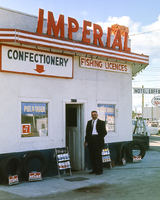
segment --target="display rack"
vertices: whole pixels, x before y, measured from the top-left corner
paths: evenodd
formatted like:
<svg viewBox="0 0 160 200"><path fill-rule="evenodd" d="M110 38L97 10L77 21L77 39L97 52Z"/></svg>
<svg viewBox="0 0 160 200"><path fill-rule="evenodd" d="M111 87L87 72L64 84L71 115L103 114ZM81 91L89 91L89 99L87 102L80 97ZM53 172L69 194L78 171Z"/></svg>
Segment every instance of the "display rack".
<svg viewBox="0 0 160 200"><path fill-rule="evenodd" d="M107 149L102 149L102 163L109 163L110 165L110 170L112 167L110 155L109 147L105 148Z"/></svg>
<svg viewBox="0 0 160 200"><path fill-rule="evenodd" d="M71 170L70 159L68 147L63 147L65 148L59 148L55 149L56 159L58 171L59 179L60 177L61 172L62 170L64 174L68 168L70 175L71 177L72 175Z"/></svg>

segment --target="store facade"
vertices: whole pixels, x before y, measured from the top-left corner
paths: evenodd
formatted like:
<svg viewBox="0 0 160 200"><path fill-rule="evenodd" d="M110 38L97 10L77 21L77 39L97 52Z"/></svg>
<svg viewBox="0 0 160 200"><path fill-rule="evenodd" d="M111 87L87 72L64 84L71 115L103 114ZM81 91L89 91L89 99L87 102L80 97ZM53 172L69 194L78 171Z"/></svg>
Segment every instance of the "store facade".
<svg viewBox="0 0 160 200"><path fill-rule="evenodd" d="M149 64L149 57L141 54L136 54L131 52L131 41L128 37L128 33L126 31L122 37L119 29L115 35L111 34L111 28L107 28L107 34L104 34L102 29L98 24L93 24L93 32L88 28L92 26L92 22L83 21L83 27L79 29L79 25L76 19L68 18L68 25L64 24L64 16L60 15L57 23L55 22L53 13L48 11L48 25L46 19L43 19L44 10L40 9L38 17L32 16L2 8L0 8L1 17L0 26L0 50L1 56L0 73L1 87L0 85L1 97L1 120L0 124L1 128L1 155L12 153L23 155L23 152L34 151L44 151L49 158L54 149L68 146L70 154L72 168L76 170L82 170L86 168L85 151L83 144L85 135L85 128L87 121L91 118L90 114L92 110L98 110L99 118L106 121L106 128L108 133L105 139L105 143L113 144L121 142L127 142L132 140L132 77L144 68Z"/></svg>

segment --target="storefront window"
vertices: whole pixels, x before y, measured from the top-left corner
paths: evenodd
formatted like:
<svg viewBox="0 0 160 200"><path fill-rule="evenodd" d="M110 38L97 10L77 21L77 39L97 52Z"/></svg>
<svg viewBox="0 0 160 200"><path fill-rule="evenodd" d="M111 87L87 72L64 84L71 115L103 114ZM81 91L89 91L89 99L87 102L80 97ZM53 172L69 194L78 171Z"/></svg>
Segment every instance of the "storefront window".
<svg viewBox="0 0 160 200"><path fill-rule="evenodd" d="M98 115L99 119L103 120L104 122L105 120L106 126L106 130L109 132L115 132L115 105L103 104L98 104L97 107Z"/></svg>
<svg viewBox="0 0 160 200"><path fill-rule="evenodd" d="M21 137L35 137L48 136L48 103L42 103L26 102L22 102L21 105L21 127L22 132L21 133Z"/></svg>

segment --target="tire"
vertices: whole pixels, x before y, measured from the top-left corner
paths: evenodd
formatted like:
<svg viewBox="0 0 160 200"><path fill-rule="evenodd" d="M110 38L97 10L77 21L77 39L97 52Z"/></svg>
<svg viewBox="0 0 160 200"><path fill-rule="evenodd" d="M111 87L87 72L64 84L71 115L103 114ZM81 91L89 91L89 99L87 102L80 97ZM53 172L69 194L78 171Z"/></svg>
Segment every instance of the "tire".
<svg viewBox="0 0 160 200"><path fill-rule="evenodd" d="M25 177L28 177L30 172L35 171L41 172L42 176L45 173L48 167L48 163L46 158L43 153L37 151L33 151L28 153L23 156L23 170ZM34 166L34 163L36 163L36 166ZM31 166L28 165L32 164L31 165Z"/></svg>
<svg viewBox="0 0 160 200"><path fill-rule="evenodd" d="M127 146L127 155L129 159L133 160L133 154L132 150L133 152L133 147L137 145L138 146L140 150L140 154L137 156L141 156L142 160L145 155L146 151L145 152L145 147L141 142L137 141L131 141Z"/></svg>
<svg viewBox="0 0 160 200"><path fill-rule="evenodd" d="M117 154L117 159L120 164L123 164L122 159L125 158L126 160L126 145L125 147L124 143L120 142L118 145Z"/></svg>
<svg viewBox="0 0 160 200"><path fill-rule="evenodd" d="M21 158L16 157L18 156L12 155L7 155L3 157L0 163L1 172L2 178L4 182L8 183L8 179L9 175L18 175L18 177L21 175L22 171L22 163L20 159Z"/></svg>

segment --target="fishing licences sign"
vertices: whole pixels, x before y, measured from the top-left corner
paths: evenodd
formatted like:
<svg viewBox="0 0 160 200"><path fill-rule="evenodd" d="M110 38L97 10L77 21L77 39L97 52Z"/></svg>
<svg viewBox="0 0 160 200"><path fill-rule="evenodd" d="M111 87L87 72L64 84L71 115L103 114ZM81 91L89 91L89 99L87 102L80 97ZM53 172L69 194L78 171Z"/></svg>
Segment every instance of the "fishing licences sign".
<svg viewBox="0 0 160 200"><path fill-rule="evenodd" d="M72 78L72 70L73 60L72 56L50 53L51 52L46 52L31 50L23 48L19 48L6 46L2 46L1 53L2 62L1 65L1 71L6 71L13 72L30 74L39 75L50 76L64 78Z"/></svg>

